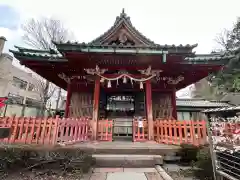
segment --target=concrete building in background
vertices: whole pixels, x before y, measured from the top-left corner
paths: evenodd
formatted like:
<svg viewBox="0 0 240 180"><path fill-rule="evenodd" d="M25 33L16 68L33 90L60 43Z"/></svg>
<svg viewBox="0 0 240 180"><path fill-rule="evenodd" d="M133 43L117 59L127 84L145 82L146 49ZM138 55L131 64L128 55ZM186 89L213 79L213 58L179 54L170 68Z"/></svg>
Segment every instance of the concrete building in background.
<svg viewBox="0 0 240 180"><path fill-rule="evenodd" d="M23 105L29 107L39 107L40 105L41 99L39 94L36 89L37 85L37 81L32 75L32 74L25 71L17 67L12 64L13 60L13 57L7 53L3 53L4 43L5 45L6 40L4 37L0 37L0 97L8 97L10 105L9 103L7 110L6 115L10 116L13 115L20 116L23 112Z"/></svg>

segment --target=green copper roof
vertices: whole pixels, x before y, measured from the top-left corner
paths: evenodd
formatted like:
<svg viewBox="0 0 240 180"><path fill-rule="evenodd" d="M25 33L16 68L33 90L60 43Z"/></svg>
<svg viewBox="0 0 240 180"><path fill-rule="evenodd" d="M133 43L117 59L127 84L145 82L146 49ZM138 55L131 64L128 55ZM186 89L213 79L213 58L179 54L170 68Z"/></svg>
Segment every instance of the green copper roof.
<svg viewBox="0 0 240 180"><path fill-rule="evenodd" d="M121 48L122 52L125 48L126 52L130 50L138 51L139 50L145 50L153 52L154 51L167 51L170 53L188 53L193 54L192 51L193 48L197 46L197 44L193 45L188 45L190 44L185 45L181 45L181 44L177 46L175 45L159 45L155 44L154 46L146 46L126 45L113 45L115 44L109 45L95 45L88 43L82 43L72 42L60 43L54 42L60 52L69 51L82 51L86 52L85 48L86 49L88 49L91 51L107 52L109 49L109 52L112 52L112 50L120 50Z"/></svg>
<svg viewBox="0 0 240 180"><path fill-rule="evenodd" d="M59 53L57 51L51 50L47 51L30 49L19 47L16 46L17 50L10 50L10 52L12 52L16 58L23 60L42 60L52 62L67 62L68 60ZM170 52L166 51L149 48L143 48L135 49L123 47L121 48L96 48L98 46L95 46L95 48L90 48L84 45L82 46L78 46L78 51L85 53L92 52L102 54L109 53L114 55L115 53L118 54L128 54L151 55L166 55ZM234 57L235 56L229 56L222 54L196 54L196 55L189 57L184 58L184 60L178 63L185 64L207 64L218 65L222 65L226 64L229 60L230 59ZM166 57L166 61L167 63L167 59Z"/></svg>
<svg viewBox="0 0 240 180"><path fill-rule="evenodd" d="M198 44L189 45L191 44L184 45L180 44L181 45L166 45L168 44L162 45L157 44L151 45L141 45L143 46L134 45L128 44L130 45L119 45L113 44L109 45L105 44L95 44L82 42L82 43L77 42L73 42L67 41L69 42L54 42L54 44L62 46L67 45L69 45L81 47L101 48L131 48L148 49L159 49L176 48L192 48L190 49L197 47Z"/></svg>
<svg viewBox="0 0 240 180"><path fill-rule="evenodd" d="M51 49L52 50L44 50L30 49L17 46L14 47L18 49L16 50L8 50L13 53L16 58L21 57L25 57L25 59L30 59L30 60L38 58L39 59L49 61L59 61L57 62L63 61L67 61L61 54L56 51Z"/></svg>
<svg viewBox="0 0 240 180"><path fill-rule="evenodd" d="M184 60L190 63L194 63L193 64L197 62L199 63L200 62L204 62L205 64L208 63L213 63L221 61L226 61L226 62L231 59L235 57L233 55L217 54L212 53L210 54L196 54L195 56L191 57L186 57Z"/></svg>

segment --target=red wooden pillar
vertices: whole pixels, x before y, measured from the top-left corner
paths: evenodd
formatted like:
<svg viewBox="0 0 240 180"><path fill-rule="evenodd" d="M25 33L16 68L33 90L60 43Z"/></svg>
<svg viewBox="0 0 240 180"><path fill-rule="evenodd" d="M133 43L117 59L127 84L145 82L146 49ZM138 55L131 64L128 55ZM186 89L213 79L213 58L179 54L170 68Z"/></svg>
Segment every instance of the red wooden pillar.
<svg viewBox="0 0 240 180"><path fill-rule="evenodd" d="M152 91L151 82L152 81L148 80L146 82L146 108L147 112L148 128L148 140L154 140L153 124L153 120L152 107Z"/></svg>
<svg viewBox="0 0 240 180"><path fill-rule="evenodd" d="M173 88L172 93L172 117L177 120L177 115L176 100L176 90L177 89Z"/></svg>
<svg viewBox="0 0 240 180"><path fill-rule="evenodd" d="M71 86L71 80L68 84L67 91L67 96L65 110L65 116L66 118L70 116L69 115L71 100L72 93Z"/></svg>
<svg viewBox="0 0 240 180"><path fill-rule="evenodd" d="M100 90L100 78L98 75L95 80L94 96L93 105L93 121L92 125L93 135L93 140L97 140L97 132L98 120L99 110L99 106Z"/></svg>

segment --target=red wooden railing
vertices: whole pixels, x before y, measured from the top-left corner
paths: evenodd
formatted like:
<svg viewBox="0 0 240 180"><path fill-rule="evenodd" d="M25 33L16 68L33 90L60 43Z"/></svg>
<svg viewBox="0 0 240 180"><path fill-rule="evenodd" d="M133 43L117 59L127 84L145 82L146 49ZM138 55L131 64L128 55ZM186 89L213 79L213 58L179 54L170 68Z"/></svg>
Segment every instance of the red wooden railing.
<svg viewBox="0 0 240 180"><path fill-rule="evenodd" d="M66 144L78 142L83 142L89 140L90 137L89 136L90 129L89 122L89 118L69 118L65 119L61 119L59 122L59 126L58 137L57 141Z"/></svg>
<svg viewBox="0 0 240 180"><path fill-rule="evenodd" d="M88 133L89 127L87 118L81 118L61 119L57 117L55 118L32 118L16 117L8 118L10 117L0 118L0 127L9 127L11 132L10 137L1 140L2 142L9 143L33 144L42 145L55 145L58 143L70 143L88 140Z"/></svg>
<svg viewBox="0 0 240 180"><path fill-rule="evenodd" d="M11 131L9 138L2 139L1 141L7 143L35 144L40 145L47 145L66 144L78 142L91 140L92 133L90 128L90 119L85 117L81 118L72 118L62 119L57 117L55 118L32 118L16 117L8 118L10 117L0 118L0 127L9 127ZM202 145L207 143L207 138L206 125L205 121L187 121L165 120L159 119L154 121L154 135L155 139L158 143L162 143L178 145L186 143L187 144L192 144L197 146ZM113 129L113 120L107 120L99 120L97 130L97 140L104 141L112 141ZM148 125L147 120L143 119L140 123L137 119L133 119L133 141L144 141L148 140Z"/></svg>
<svg viewBox="0 0 240 180"><path fill-rule="evenodd" d="M189 121L183 120L185 121L169 120L163 120L159 119L161 120L156 120L154 123L154 130L155 140L160 143L172 144L176 145L185 144L190 144L195 145L197 146L206 144L207 142L206 122L204 121Z"/></svg>
<svg viewBox="0 0 240 180"><path fill-rule="evenodd" d="M98 133L97 132L98 138L98 140L103 141L112 141L113 131L113 120L108 120L108 119L106 120L99 120L98 123L97 131Z"/></svg>
<svg viewBox="0 0 240 180"><path fill-rule="evenodd" d="M146 119L141 120L143 121L138 121L137 119L133 119L133 142L146 141L148 138L148 124Z"/></svg>

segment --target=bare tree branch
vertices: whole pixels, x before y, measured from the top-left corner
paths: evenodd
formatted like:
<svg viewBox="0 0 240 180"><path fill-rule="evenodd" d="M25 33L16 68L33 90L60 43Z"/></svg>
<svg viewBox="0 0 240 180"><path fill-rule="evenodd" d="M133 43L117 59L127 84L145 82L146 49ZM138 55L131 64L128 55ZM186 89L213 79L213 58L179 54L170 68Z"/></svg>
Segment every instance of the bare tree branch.
<svg viewBox="0 0 240 180"><path fill-rule="evenodd" d="M39 20L33 19L31 19L26 23L22 25L22 28L24 32L23 39L25 43L35 48L40 49L48 50L51 49L55 49L55 47L52 41L56 41L58 42L62 41L66 41L73 38L70 32L65 28L60 20L49 18L43 18Z"/></svg>
<svg viewBox="0 0 240 180"><path fill-rule="evenodd" d="M216 36L215 41L220 45L220 49L225 51L229 51L232 47L230 47L230 43L231 44L229 41L231 34L229 30L224 29L223 32L220 33Z"/></svg>
<svg viewBox="0 0 240 180"><path fill-rule="evenodd" d="M66 41L73 38L70 32L66 29L61 21L56 19L50 18L46 18L36 19L32 18L24 24L22 25L22 29L24 32L23 39L25 43L34 48L44 50L56 49L55 44L54 46L53 41L57 42ZM45 107L47 103L51 98L56 90L56 86L55 86L48 81L47 80L43 80L41 79L38 83L38 88L37 88L40 94L41 98L43 102L43 106ZM58 96L58 101L62 97Z"/></svg>
<svg viewBox="0 0 240 180"><path fill-rule="evenodd" d="M45 79L44 79L41 77L35 77L36 81L34 85L35 85L35 91L38 92L38 93L40 97L41 103L42 101L42 106L41 111L45 111L44 110L45 106L46 108L47 103L51 98L55 92L57 88L56 85L55 85L51 83ZM42 113L44 112L40 112Z"/></svg>

